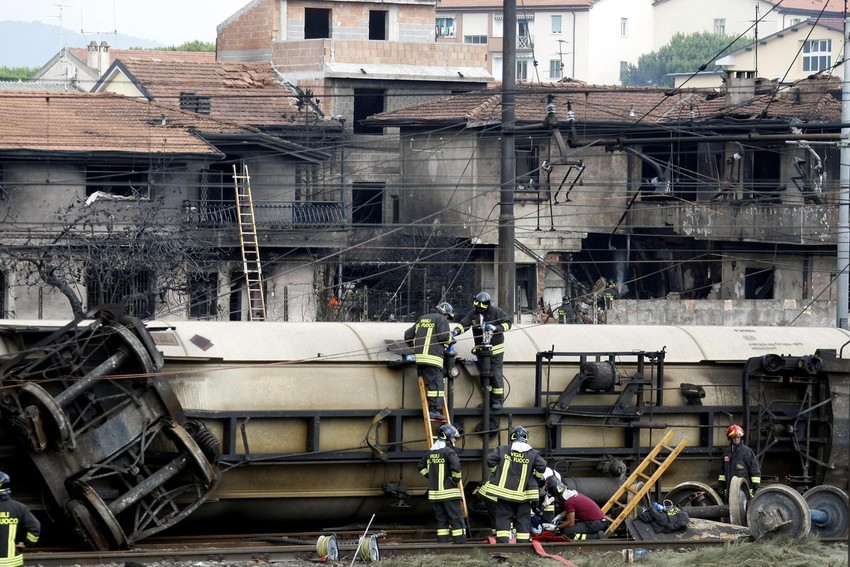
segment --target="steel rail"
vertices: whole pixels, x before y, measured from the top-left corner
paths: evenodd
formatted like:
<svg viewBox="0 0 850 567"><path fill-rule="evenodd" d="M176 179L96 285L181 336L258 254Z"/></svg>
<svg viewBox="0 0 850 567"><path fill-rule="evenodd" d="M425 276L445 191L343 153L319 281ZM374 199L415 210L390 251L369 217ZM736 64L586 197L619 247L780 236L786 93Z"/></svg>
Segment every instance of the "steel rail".
<svg viewBox="0 0 850 567"><path fill-rule="evenodd" d="M194 538L181 545L176 540L167 546L151 545L140 545L131 550L102 552L60 551L38 551L30 550L25 553L25 565L49 567L61 567L69 565L101 565L113 563L132 562L147 564L158 562L177 563L188 563L202 561L228 561L264 562L301 560L314 562L318 559L316 545L299 544L261 545L245 540L222 541L213 539L208 544ZM570 558L578 556L629 549L644 549L648 551L681 550L691 550L728 545L730 541L721 539L706 539L695 541L670 540L660 541L632 540L606 540L579 542L543 542L544 549L549 553ZM490 544L486 542L472 542L460 545L417 542L381 541L379 545L381 558L426 555L443 555L459 557L483 553L495 556L511 556L523 554L536 554L531 544ZM339 542L340 561L353 557L357 550L357 539ZM847 543L847 539L828 538L820 540L824 543Z"/></svg>

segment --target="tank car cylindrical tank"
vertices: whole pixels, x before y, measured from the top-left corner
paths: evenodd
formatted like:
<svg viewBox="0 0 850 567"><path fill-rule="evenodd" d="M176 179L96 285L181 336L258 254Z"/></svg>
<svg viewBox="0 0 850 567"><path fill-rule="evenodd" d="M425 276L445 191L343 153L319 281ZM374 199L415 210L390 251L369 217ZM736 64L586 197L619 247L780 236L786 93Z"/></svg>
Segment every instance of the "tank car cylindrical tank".
<svg viewBox="0 0 850 567"><path fill-rule="evenodd" d="M689 444L664 473L657 493L687 481L715 484L727 425L743 423L749 444L761 454L764 479L804 487L825 483L848 489L848 364L841 352L850 335L840 329L771 327L667 327L540 325L515 327L506 337L505 361L506 397L504 411L486 416L470 337L462 335L457 345L459 376L448 379L454 422L464 433L459 449L468 488L485 479L485 452L506 439L505 432L518 423L530 429L530 440L563 475L592 484L595 478L623 480L670 427ZM265 526L272 520L281 526L304 521L339 524L375 517L387 522L431 514L423 495L427 485L415 467L426 448L415 365L404 362L405 346L400 342L406 323L302 323L152 322L147 327L165 361L163 369L188 418L201 421L221 440L223 476L214 501L201 506L191 519L201 521L227 514L261 515Z"/></svg>

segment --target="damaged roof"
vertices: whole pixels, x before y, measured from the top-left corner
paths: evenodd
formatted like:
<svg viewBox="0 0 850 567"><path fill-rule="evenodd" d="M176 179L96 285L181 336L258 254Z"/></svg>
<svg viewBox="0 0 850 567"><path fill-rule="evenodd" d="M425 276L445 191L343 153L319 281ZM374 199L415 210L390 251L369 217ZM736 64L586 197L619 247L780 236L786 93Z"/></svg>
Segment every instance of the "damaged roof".
<svg viewBox="0 0 850 567"><path fill-rule="evenodd" d="M665 126L675 123L699 121L732 117L748 119L769 118L797 119L808 122L831 122L840 119L840 102L833 97L824 85L799 84L796 88L765 92L738 104L730 105L722 94L709 90L679 90L648 87L597 86L575 81L549 84L517 84L515 117L518 124L540 123L546 116L548 103L554 103L556 115L562 122L570 109L578 122L620 124L623 128L637 124ZM501 124L501 88L497 87L478 92L461 94L403 109L376 114L368 119L369 123L386 126L426 126L455 124L470 127Z"/></svg>
<svg viewBox="0 0 850 567"><path fill-rule="evenodd" d="M297 91L282 82L270 63L255 62L249 63L210 61L186 61L137 58L118 58L94 88L94 92L115 91L125 92L130 83L140 95L166 106L180 107L181 97L202 101L209 116L259 128L305 125L305 112L309 113L309 127L340 126L332 122L320 119L316 125L316 115L308 104L299 109Z"/></svg>

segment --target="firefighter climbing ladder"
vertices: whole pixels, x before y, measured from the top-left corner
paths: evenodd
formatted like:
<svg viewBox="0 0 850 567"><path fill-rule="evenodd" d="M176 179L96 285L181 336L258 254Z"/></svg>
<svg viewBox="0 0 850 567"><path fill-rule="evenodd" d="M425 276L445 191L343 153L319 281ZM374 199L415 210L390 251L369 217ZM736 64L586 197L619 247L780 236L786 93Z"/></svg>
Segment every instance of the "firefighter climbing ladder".
<svg viewBox="0 0 850 567"><path fill-rule="evenodd" d="M652 488L664 472L681 452L687 444L687 439L683 438L674 448L668 445L674 434L673 429L668 429L660 441L601 509L609 517L609 511L615 507L622 509L617 517L613 519L605 533L605 537L612 535L620 525L634 510L641 502L643 498ZM628 492L627 503L624 505L619 502L620 498ZM652 474L646 474L646 470L653 465L657 467ZM666 456L662 455L662 451L670 451Z"/></svg>
<svg viewBox="0 0 850 567"><path fill-rule="evenodd" d="M428 405L426 387L424 379L420 374L418 381L426 439L427 448L430 448L436 438L432 428L432 424ZM463 484L461 483L457 486L460 487L462 512L466 525L467 537L471 537L471 529ZM446 395L443 395L443 414L446 419L446 424L451 424Z"/></svg>
<svg viewBox="0 0 850 567"><path fill-rule="evenodd" d="M264 321L266 312L263 289L262 275L256 226L249 174L247 165L242 165L242 175L237 170L237 166L233 164L233 173L237 202L237 206L243 264L248 300L248 321Z"/></svg>

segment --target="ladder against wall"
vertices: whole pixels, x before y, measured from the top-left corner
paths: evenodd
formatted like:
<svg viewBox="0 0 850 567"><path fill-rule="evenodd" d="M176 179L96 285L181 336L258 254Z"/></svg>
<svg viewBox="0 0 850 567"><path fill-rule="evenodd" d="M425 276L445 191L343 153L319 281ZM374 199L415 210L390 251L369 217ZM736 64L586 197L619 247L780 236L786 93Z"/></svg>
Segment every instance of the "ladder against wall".
<svg viewBox="0 0 850 567"><path fill-rule="evenodd" d="M237 203L238 221L244 272L248 299L248 321L265 321L266 313L259 248L248 166L243 164L241 172L237 170L237 166L233 164L233 174Z"/></svg>
<svg viewBox="0 0 850 567"><path fill-rule="evenodd" d="M672 429L668 429L659 442L602 508L602 510L612 521L605 533L606 538L613 534L623 521L628 518L660 478L664 472L687 445L687 439L683 438L675 447L668 446L675 433ZM627 503L623 504L619 501L625 494L627 498ZM614 519L609 514L612 510L618 514ZM650 473L649 469L654 466L655 470Z"/></svg>

